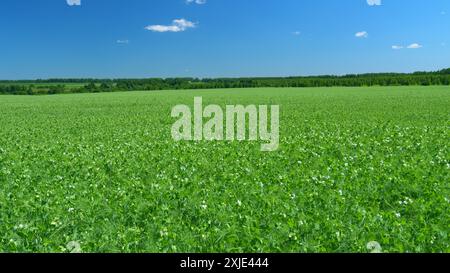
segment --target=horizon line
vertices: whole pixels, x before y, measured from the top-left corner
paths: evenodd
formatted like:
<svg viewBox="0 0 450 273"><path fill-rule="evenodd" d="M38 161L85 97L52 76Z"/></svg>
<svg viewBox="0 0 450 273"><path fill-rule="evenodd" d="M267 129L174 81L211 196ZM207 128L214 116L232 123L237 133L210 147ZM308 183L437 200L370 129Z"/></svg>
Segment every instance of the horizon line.
<svg viewBox="0 0 450 273"><path fill-rule="evenodd" d="M32 79L28 78L18 79L0 79L0 82L23 82L40 81L63 80L129 80L152 79L197 79L201 80L208 79L245 79L280 78L297 78L320 77L335 77L358 76L368 75L387 74L396 74L403 75L419 73L435 73L443 71L450 69L450 65L449 67L436 70L420 70L405 72L373 72L355 73L333 74L319 74L301 75L279 76L227 76L217 77L183 76L161 77L58 77L38 78Z"/></svg>

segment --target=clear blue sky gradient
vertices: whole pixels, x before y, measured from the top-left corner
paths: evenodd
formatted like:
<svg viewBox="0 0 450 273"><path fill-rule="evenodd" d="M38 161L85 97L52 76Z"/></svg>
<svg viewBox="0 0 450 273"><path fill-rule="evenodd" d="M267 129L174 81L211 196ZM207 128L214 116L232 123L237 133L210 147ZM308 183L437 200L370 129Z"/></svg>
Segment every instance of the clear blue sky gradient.
<svg viewBox="0 0 450 273"><path fill-rule="evenodd" d="M206 4L187 4L185 0L82 0L82 6L69 6L65 0L2 0L0 8L0 79L25 79L67 77L88 77L107 78L130 77L229 77L252 76L279 76L376 72L407 72L419 70L436 70L450 66L450 0L382 0L382 6L369 6L366 0L207 0ZM197 27L181 32L154 32L144 29L150 25L170 25L173 20L182 18L197 23ZM354 34L365 30L369 37L357 38ZM414 43L420 44L422 48L410 49L405 48ZM405 47L399 50L392 49L393 44ZM127 44L116 42L128 40Z"/></svg>

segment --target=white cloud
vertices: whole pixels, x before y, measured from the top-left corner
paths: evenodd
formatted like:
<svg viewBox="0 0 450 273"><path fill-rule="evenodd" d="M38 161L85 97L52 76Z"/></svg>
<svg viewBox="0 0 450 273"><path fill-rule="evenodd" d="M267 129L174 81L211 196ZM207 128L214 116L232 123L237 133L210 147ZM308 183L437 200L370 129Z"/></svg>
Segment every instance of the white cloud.
<svg viewBox="0 0 450 273"><path fill-rule="evenodd" d="M381 1L382 0L367 0L367 4L371 6L380 6L382 4Z"/></svg>
<svg viewBox="0 0 450 273"><path fill-rule="evenodd" d="M423 46L417 43L412 43L414 44L411 44L407 46L406 47L408 49L419 49L423 47ZM394 45L393 44L392 49L397 50L404 49L405 47L400 45Z"/></svg>
<svg viewBox="0 0 450 273"><path fill-rule="evenodd" d="M300 31L295 31L291 34L298 36L302 34L301 33Z"/></svg>
<svg viewBox="0 0 450 273"><path fill-rule="evenodd" d="M423 47L423 46L417 43L414 43L410 45L406 48L411 49L418 49Z"/></svg>
<svg viewBox="0 0 450 273"><path fill-rule="evenodd" d="M81 6L81 0L66 0L67 4L70 6Z"/></svg>
<svg viewBox="0 0 450 273"><path fill-rule="evenodd" d="M186 3L189 4L194 3L202 5L200 4L206 4L207 0L186 0Z"/></svg>
<svg viewBox="0 0 450 273"><path fill-rule="evenodd" d="M128 44L131 42L128 40L117 40L116 43L119 44Z"/></svg>
<svg viewBox="0 0 450 273"><path fill-rule="evenodd" d="M369 36L368 32L364 31L360 31L362 32L357 32L355 35L355 37L360 38L367 38Z"/></svg>
<svg viewBox="0 0 450 273"><path fill-rule="evenodd" d="M181 32L186 30L190 28L194 28L198 25L197 24L187 20L183 19L176 19L172 21L172 25L151 25L144 28L146 29L155 32Z"/></svg>

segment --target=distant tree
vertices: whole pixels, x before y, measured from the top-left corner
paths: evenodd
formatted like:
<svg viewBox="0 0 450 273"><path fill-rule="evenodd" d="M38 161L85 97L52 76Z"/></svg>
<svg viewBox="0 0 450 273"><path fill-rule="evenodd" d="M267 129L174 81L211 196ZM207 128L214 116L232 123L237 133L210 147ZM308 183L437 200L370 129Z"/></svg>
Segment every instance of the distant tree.
<svg viewBox="0 0 450 273"><path fill-rule="evenodd" d="M91 81L90 83L84 86L84 89L88 92L97 92L99 91L95 83Z"/></svg>
<svg viewBox="0 0 450 273"><path fill-rule="evenodd" d="M112 87L109 83L103 82L102 82L99 89L102 91L100 92L106 92L110 91Z"/></svg>
<svg viewBox="0 0 450 273"><path fill-rule="evenodd" d="M54 85L56 86L51 86L48 90L48 94L60 94L65 92L65 86L63 85Z"/></svg>
<svg viewBox="0 0 450 273"><path fill-rule="evenodd" d="M395 86L400 85L404 86L413 85L450 85L450 68L434 72L417 72L409 74L395 73L363 74L353 74L341 76L325 75L319 76L276 78L219 78L215 79L179 78L122 79L112 80L107 79L103 80L95 79L54 79L30 81L0 81L0 94L13 94L17 95L44 94L75 93L141 90L158 90L191 89L234 88L267 87L321 87L344 86ZM62 83L82 83L86 85L76 88L66 88ZM35 83L40 83L34 87Z"/></svg>

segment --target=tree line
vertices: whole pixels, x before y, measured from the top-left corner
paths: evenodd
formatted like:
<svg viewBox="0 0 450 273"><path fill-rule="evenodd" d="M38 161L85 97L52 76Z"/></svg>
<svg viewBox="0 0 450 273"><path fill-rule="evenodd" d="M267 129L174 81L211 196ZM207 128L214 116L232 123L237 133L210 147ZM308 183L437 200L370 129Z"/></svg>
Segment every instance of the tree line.
<svg viewBox="0 0 450 273"><path fill-rule="evenodd" d="M438 85L450 85L450 68L432 72L392 73L356 74L340 76L329 75L319 76L295 77L226 78L206 79L194 78L160 78L138 79L54 79L23 81L0 81L0 94L25 95L38 95L72 93L90 93L124 91L143 90L163 90L196 89L239 88L284 87L352 87L375 86L404 86L419 85L423 86Z"/></svg>

